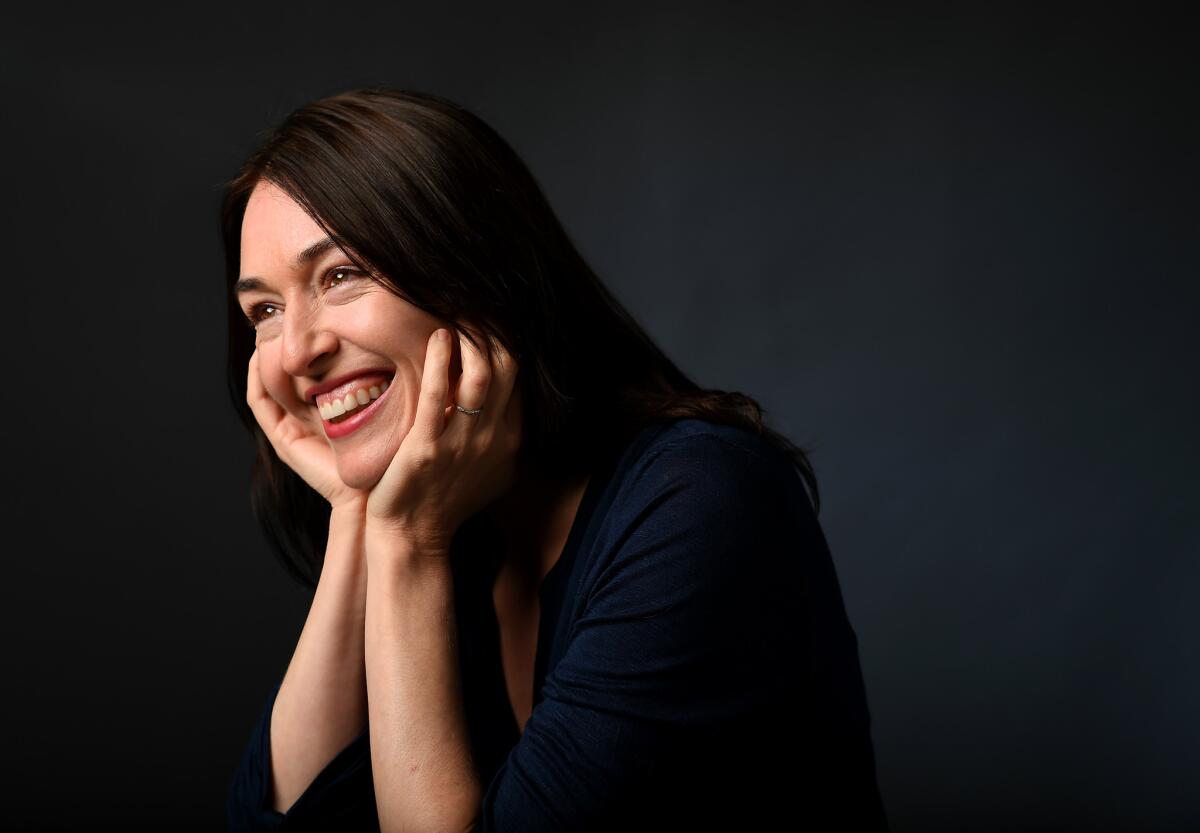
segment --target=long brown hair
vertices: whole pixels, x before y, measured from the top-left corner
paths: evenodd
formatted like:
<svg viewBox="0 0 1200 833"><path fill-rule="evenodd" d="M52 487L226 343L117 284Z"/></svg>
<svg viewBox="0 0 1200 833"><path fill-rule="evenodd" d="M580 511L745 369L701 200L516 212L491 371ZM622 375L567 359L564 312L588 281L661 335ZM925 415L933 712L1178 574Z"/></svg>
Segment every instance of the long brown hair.
<svg viewBox="0 0 1200 833"><path fill-rule="evenodd" d="M693 418L745 428L783 451L802 476L816 513L820 507L816 478L805 451L763 423L763 408L747 394L700 388L678 369L598 278L573 245L532 174L511 147L484 120L449 100L423 92L377 87L346 92L312 102L292 111L246 160L237 176L224 186L221 221L225 253L228 308L228 386L236 411L257 444L250 491L253 510L285 568L303 583L315 588L328 530L330 506L277 457L246 403L246 370L255 340L231 290L239 274L241 225L250 193L261 179L275 184L301 205L357 265L388 290L454 327L456 322L468 322L487 338L480 345L469 331L462 334L490 357L492 338L517 358L525 424L521 452L544 471L571 474L586 471L602 440L619 442L651 422Z"/></svg>

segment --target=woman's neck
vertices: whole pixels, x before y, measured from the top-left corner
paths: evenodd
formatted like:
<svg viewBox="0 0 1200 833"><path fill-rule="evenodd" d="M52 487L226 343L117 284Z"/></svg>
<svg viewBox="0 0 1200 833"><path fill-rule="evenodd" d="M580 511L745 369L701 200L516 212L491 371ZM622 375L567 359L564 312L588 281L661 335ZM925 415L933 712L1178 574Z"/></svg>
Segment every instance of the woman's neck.
<svg viewBox="0 0 1200 833"><path fill-rule="evenodd" d="M532 468L520 469L512 489L488 507L486 512L503 537L504 554L500 570L506 580L526 592L536 593L543 579L557 561L565 544L588 482L588 475L554 475Z"/></svg>

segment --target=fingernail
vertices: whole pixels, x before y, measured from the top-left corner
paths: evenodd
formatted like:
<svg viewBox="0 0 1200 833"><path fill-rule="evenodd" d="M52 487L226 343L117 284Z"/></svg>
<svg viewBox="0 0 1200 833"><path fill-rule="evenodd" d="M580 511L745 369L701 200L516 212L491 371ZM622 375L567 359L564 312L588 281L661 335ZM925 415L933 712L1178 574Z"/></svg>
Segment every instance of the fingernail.
<svg viewBox="0 0 1200 833"><path fill-rule="evenodd" d="M444 328L438 330L438 336L439 340L445 342L449 340L450 334L448 330Z"/></svg>

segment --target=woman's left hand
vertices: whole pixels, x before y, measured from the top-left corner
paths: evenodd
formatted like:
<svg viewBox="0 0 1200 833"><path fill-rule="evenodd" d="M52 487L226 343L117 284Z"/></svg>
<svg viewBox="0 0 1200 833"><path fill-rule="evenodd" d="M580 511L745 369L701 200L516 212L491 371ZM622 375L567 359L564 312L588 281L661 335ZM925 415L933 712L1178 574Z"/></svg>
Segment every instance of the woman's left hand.
<svg viewBox="0 0 1200 833"><path fill-rule="evenodd" d="M505 493L513 484L516 472L516 454L521 442L519 398L512 396L518 368L513 357L498 344L493 346L494 360L492 364L464 338L459 336L462 370L456 390L451 392L449 374L453 352L453 330L438 328L428 342L415 421L379 482L370 490L366 507L367 532L382 532L422 555L447 556L453 536L461 523ZM479 414L471 415L457 411L456 403L468 409L482 408Z"/></svg>

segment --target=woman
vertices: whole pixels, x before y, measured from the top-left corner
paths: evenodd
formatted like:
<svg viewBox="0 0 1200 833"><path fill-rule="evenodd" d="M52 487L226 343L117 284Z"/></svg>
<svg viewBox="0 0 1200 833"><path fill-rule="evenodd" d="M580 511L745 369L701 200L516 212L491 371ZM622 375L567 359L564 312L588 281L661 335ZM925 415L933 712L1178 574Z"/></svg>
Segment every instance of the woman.
<svg viewBox="0 0 1200 833"><path fill-rule="evenodd" d="M539 831L673 829L700 825L828 824L884 829L857 648L820 526L815 478L803 452L763 425L760 406L744 395L700 389L680 372L611 295L578 254L525 165L491 128L460 106L428 94L369 88L316 101L290 114L227 186L222 215L230 300L229 382L236 406L257 444L252 503L270 541L290 572L316 589L294 656L262 711L231 785L227 808L230 829Z"/></svg>

